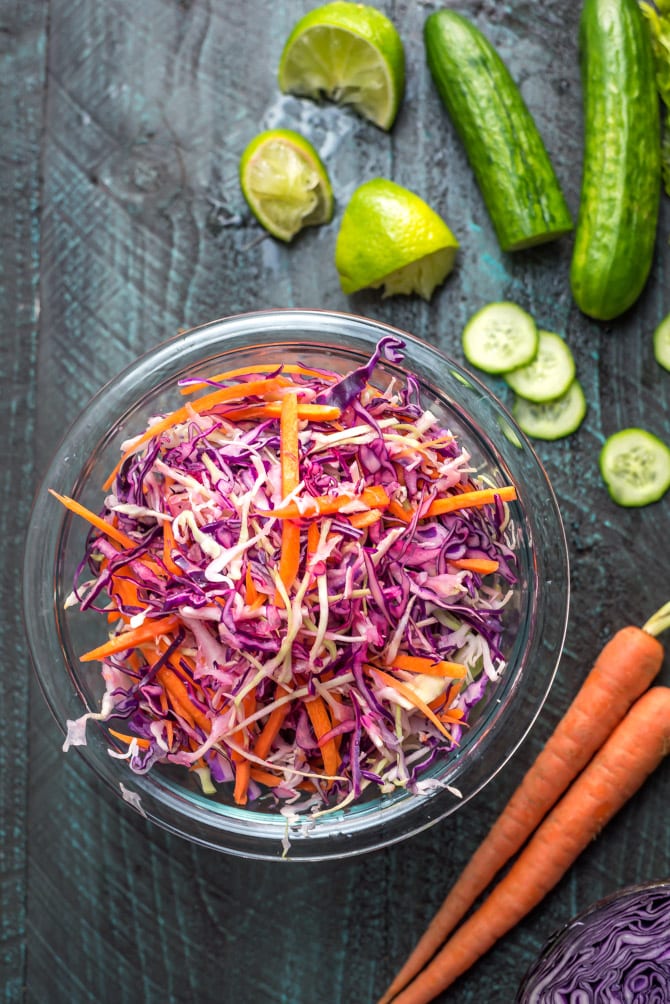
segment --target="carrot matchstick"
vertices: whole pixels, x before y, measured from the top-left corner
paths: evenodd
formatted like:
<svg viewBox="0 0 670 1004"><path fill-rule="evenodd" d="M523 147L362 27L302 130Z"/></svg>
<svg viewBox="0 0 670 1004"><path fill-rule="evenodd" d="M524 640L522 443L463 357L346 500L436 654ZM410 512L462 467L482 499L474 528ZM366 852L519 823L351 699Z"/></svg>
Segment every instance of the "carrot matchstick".
<svg viewBox="0 0 670 1004"><path fill-rule="evenodd" d="M168 634L179 624L177 616L173 615L155 619L148 619L140 626L120 633L113 636L105 643L87 652L80 656L80 661L84 662L104 659L110 655L133 648L152 640L163 634Z"/></svg>

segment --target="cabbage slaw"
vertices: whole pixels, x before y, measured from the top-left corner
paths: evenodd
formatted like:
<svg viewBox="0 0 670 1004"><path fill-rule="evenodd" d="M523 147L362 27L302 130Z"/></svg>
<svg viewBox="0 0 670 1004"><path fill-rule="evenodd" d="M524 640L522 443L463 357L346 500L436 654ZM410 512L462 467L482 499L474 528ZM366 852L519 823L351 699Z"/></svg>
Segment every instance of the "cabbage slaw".
<svg viewBox="0 0 670 1004"><path fill-rule="evenodd" d="M110 640L80 658L100 662L106 690L100 709L69 723L64 747L85 743L88 720L105 721L113 741L111 755L125 758L133 772L145 773L158 764L177 764L196 774L205 794L229 783L237 805L270 798L280 804L304 802L317 811L346 805L371 787L383 793L428 790L427 768L458 746L472 709L506 667L501 647L505 608L517 580L508 504L516 498L515 487L482 485L465 448L423 405L416 377L389 378L381 389L371 382L379 359L402 360L403 341L387 335L366 364L344 375L300 365L259 366L180 383L185 405L152 420L142 433L124 443L98 517L59 497L93 524L68 604L98 612L110 622Z"/></svg>

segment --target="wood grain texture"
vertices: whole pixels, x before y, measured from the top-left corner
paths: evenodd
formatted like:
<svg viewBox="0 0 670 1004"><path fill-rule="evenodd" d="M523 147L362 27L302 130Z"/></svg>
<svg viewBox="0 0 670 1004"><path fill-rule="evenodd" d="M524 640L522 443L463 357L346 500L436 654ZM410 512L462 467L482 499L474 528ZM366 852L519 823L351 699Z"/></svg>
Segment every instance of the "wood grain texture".
<svg viewBox="0 0 670 1004"><path fill-rule="evenodd" d="M606 326L580 316L568 292L571 240L513 255L502 256L457 138L429 78L423 55L422 26L434 3L390 0L376 4L395 18L409 57L407 93L392 134L386 135L348 111L280 95L275 82L279 49L297 16L317 4L308 0L107 0L30 0L12 10L12 34L0 35L14 105L4 104L3 219L5 270L0 277L6 327L2 342L3 420L13 443L2 480L5 562L0 580L5 711L0 779L2 803L2 935L5 1001L58 1004L233 1004L370 1004L414 944L463 864L571 699L605 639L625 622L640 623L669 596L670 500L637 512L612 505L597 473L597 454L605 436L623 425L638 424L670 436L670 376L653 362L650 332L670 308L668 282L670 201L664 198L653 274L635 310ZM567 335L590 406L587 419L576 436L536 447L561 500L572 563L573 606L565 653L546 709L520 753L494 783L461 813L401 845L347 862L312 865L250 862L208 852L147 824L88 773L76 752L61 754L61 738L33 681L28 708L25 646L20 639L16 574L26 497L65 428L95 390L146 349L180 329L234 312L269 306L327 307L365 314L411 330L461 360L460 333L467 316L488 300L510 298L532 311L540 324ZM635 881L669 875L668 772L663 768L592 846L545 903L448 993L449 1004L511 1003L519 980L550 932L593 898ZM457 268L430 304L363 293L344 298L331 261L342 208L360 180L384 174L415 190L443 214L462 242ZM538 122L572 210L577 212L581 157L581 94L577 64L577 0L466 0L453 6L472 17L500 49ZM328 166L338 204L332 225L305 232L290 248L265 237L245 205L237 181L238 156L256 131L276 124L301 129L313 140ZM41 162L42 200L38 208L38 149L42 105L46 116ZM34 302L39 279L41 309L37 347ZM510 403L503 381L489 380L494 391Z"/></svg>
<svg viewBox="0 0 670 1004"><path fill-rule="evenodd" d="M45 72L45 7L39 2L6 4L0 14L0 132L3 138L0 196L0 243L3 251L0 272L0 302L2 306L0 345L0 377L4 391L0 397L0 425L2 432L0 487L0 538L3 543L0 570L0 660L2 676L2 740L0 744L0 997L5 1002L20 1001L26 965L26 820L29 780L28 765L28 657L22 642L21 577L23 542L33 493L38 295L38 268L39 159Z"/></svg>

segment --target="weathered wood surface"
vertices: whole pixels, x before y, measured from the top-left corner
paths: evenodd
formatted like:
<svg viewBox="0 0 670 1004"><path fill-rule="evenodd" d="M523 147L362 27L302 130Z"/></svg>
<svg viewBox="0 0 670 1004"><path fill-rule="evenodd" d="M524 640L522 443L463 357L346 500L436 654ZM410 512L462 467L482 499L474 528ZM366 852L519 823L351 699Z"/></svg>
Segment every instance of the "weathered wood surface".
<svg viewBox="0 0 670 1004"><path fill-rule="evenodd" d="M500 253L461 149L424 68L422 25L434 5L420 1L379 3L399 26L408 54L408 91L395 128L388 136L341 110L279 96L275 69L282 40L310 2L205 0L31 0L7 5L0 16L3 146L0 215L3 236L1 369L3 384L2 626L3 730L0 742L2 977L4 1000L56 1004L234 1002L369 1004L419 936L470 852L567 704L609 633L627 621L639 623L669 597L670 500L638 512L611 505L597 474L597 453L605 434L632 423L670 435L670 376L653 361L650 332L670 308L668 281L670 203L664 198L654 271L642 298L629 314L606 327L584 319L571 302L567 280L571 241L510 257ZM525 746L499 778L462 813L405 843L347 863L304 865L251 862L210 853L148 825L89 776L75 752L63 757L60 736L32 679L19 623L21 540L33 488L63 430L96 389L142 351L175 331L228 313L268 306L321 306L367 314L413 331L460 358L459 333L466 316L488 299L515 299L571 341L589 403L589 416L575 437L537 447L561 501L572 561L573 605L566 650L546 709ZM341 294L331 258L341 208L357 182L381 173L414 189L441 211L463 243L457 270L431 302ZM458 1004L512 1001L520 977L552 930L590 900L626 884L670 874L668 771L664 767L589 849L551 896L443 999ZM576 0L512 0L507 4L463 0L457 7L475 18L504 55L538 122L573 210L577 210L581 155ZM243 203L236 176L240 152L259 129L276 123L303 129L324 153L339 205L333 225L305 234L288 249L263 236Z"/></svg>

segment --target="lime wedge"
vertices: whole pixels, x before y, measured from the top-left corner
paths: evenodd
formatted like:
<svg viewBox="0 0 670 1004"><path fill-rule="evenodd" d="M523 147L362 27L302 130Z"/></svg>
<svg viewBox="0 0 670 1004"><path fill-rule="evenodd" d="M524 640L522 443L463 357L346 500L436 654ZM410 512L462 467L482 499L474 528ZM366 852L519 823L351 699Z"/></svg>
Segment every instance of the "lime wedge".
<svg viewBox="0 0 670 1004"><path fill-rule="evenodd" d="M383 296L417 293L429 301L435 288L443 282L452 270L459 243L446 224L419 196L390 180L378 178L364 183L353 194L343 214L335 250L335 262L343 292L348 295L364 288L384 288Z"/></svg>
<svg viewBox="0 0 670 1004"><path fill-rule="evenodd" d="M404 48L395 26L382 12L370 6L338 0L313 10L298 21L288 38L281 56L279 68L279 85L282 91L316 99L324 97L339 103L351 104L359 114L387 131L393 123L403 94L405 73Z"/></svg>
<svg viewBox="0 0 670 1004"><path fill-rule="evenodd" d="M247 146L240 160L240 182L243 194L256 218L273 236L288 242L304 227L327 223L333 216L333 195L327 172L313 145L296 131L285 129L275 129L258 134Z"/></svg>

